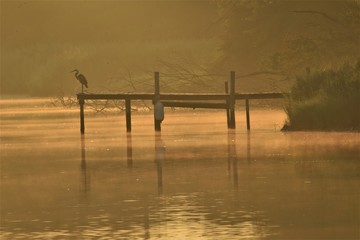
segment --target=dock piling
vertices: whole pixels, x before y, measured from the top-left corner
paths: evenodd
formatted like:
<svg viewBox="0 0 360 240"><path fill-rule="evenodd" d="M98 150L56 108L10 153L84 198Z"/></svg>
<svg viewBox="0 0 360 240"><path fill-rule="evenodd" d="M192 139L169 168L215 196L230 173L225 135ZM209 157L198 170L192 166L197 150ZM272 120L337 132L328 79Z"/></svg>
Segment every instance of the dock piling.
<svg viewBox="0 0 360 240"><path fill-rule="evenodd" d="M126 98L125 100L125 104L126 118L126 128L127 132L131 132L131 102L130 98Z"/></svg>
<svg viewBox="0 0 360 240"><path fill-rule="evenodd" d="M237 128L236 127L235 118L235 73L236 72L232 71L230 73L230 88L229 105L229 123L228 128L233 129Z"/></svg>
<svg viewBox="0 0 360 240"><path fill-rule="evenodd" d="M84 134L85 130L84 115L84 104L85 102L83 98L81 98L79 99L80 111L80 128L81 134Z"/></svg>
<svg viewBox="0 0 360 240"><path fill-rule="evenodd" d="M247 130L250 130L250 114L249 99L247 95L245 99L246 111L246 116Z"/></svg>
<svg viewBox="0 0 360 240"><path fill-rule="evenodd" d="M160 101L160 81L159 72L155 72L154 76L155 82L154 102L154 121L155 131L161 131L161 121L157 119L155 115L156 111L155 112L155 107L158 101Z"/></svg>
<svg viewBox="0 0 360 240"><path fill-rule="evenodd" d="M229 105L229 101L227 98L226 103L226 115L227 123L227 127L230 128L229 125L230 127L229 123L230 124L229 120L230 118L229 113L230 115ZM225 81L225 93L228 94L229 94L229 88L228 81Z"/></svg>

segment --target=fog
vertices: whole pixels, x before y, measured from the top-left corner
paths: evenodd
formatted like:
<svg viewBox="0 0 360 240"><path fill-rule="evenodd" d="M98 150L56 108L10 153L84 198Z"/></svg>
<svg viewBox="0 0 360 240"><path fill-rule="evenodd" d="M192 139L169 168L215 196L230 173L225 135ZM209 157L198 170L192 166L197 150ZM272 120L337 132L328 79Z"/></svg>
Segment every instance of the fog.
<svg viewBox="0 0 360 240"><path fill-rule="evenodd" d="M86 129L85 134L80 134L79 107L75 94L83 89L70 70L78 69L87 77L89 86L84 93L154 92L154 71L160 71L161 92L224 92L224 81L229 80L229 71L236 71L236 93L289 90L295 77L304 73L305 68L318 69L331 68L346 61L352 62L360 56L360 1L213 0L183 1L85 1L33 0L21 1L1 0L0 60L0 181L0 239L116 239L120 238L169 239L187 238L248 239L354 239L359 236L359 132L280 131L287 118L283 99L251 99L251 130L247 128L246 107L239 100L233 113L219 110L165 108L165 118L161 125L161 132L154 132L154 117L151 101L133 101L125 112L121 101L86 101L84 114ZM356 67L344 72L344 79L356 78ZM236 113L236 129L228 129L230 116ZM129 113L131 113L131 132L126 132ZM334 85L345 96L356 91L346 92ZM360 86L354 81L345 86ZM232 101L227 101L227 107L232 109ZM344 109L352 109L348 103Z"/></svg>
<svg viewBox="0 0 360 240"><path fill-rule="evenodd" d="M2 3L2 30L7 33L3 38L5 46L23 46L37 44L51 44L58 43L85 44L106 41L131 41L150 42L156 40L167 40L183 38L208 37L205 31L198 31L206 28L212 22L208 20L215 17L216 11L215 6L208 3L199 1L191 2L183 2L175 1L171 2L161 1L93 1L87 2L77 1L6 1Z"/></svg>
<svg viewBox="0 0 360 240"><path fill-rule="evenodd" d="M189 52L201 45L207 47L212 40L212 33L209 29L212 19L217 18L216 6L203 1L188 2L168 1L94 1L89 2L77 1L1 1L1 64L2 94L18 93L32 95L52 95L59 89L65 91L78 86L69 72L75 68L82 70L91 82L92 87L97 84L102 85L108 79L116 75L124 67L134 69L140 72L150 66L151 71L155 71L154 66L159 59L163 59L165 55L170 58L181 51Z"/></svg>
<svg viewBox="0 0 360 240"><path fill-rule="evenodd" d="M350 61L359 56L360 49L357 45L360 39L359 26L359 3L355 1L290 1L239 1L70 1L15 1L3 0L1 4L1 95L6 97L11 95L32 96L74 95L79 89L79 85L69 72L77 67L89 79L90 92L153 91L145 84L152 83L153 71L160 71L164 76L174 74L175 78L162 78L164 83L175 84L171 90L191 91L203 86L210 91L214 82L222 82L226 80L230 70L235 70L239 76L255 72L275 72L275 75L261 75L257 78L238 78L243 91L260 91L280 89L285 91L290 86L293 75L303 72L306 67L319 68L328 67L346 60ZM176 77L184 73L199 76L213 74L217 77L201 79L199 86L189 86L181 88L184 80Z"/></svg>

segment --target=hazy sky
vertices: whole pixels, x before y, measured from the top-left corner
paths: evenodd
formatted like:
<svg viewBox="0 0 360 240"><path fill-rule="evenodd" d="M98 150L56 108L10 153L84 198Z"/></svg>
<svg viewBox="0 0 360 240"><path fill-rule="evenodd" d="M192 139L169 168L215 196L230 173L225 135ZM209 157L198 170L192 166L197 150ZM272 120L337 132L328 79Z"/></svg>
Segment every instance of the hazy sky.
<svg viewBox="0 0 360 240"><path fill-rule="evenodd" d="M1 94L26 93L33 94L52 94L58 89L67 88L68 90L77 86L68 71L77 68L86 72L90 79L93 87L95 82L102 86L102 80L113 76L124 66L139 65L145 69L148 62L154 63L158 55L166 56L173 51L182 52L203 48L202 44L192 44L196 41L218 37L218 31L214 27L213 23L218 15L217 8L214 2L202 1L77 1L29 0L25 1L1 0ZM136 66L136 72L142 71Z"/></svg>
<svg viewBox="0 0 360 240"><path fill-rule="evenodd" d="M300 1L274 1L264 9L260 1L243 1L239 9L235 7L239 2L208 0L117 1L101 0L96 1L30 0L25 1L1 0L1 27L0 31L1 61L1 94L27 93L32 94L54 94L59 88L69 92L77 86L70 71L77 67L90 78L92 90L96 91L93 87L98 84L100 92L108 79L117 79L118 83L121 79L120 68L129 68L135 73L139 73L143 70L150 71L164 71L165 64L159 65L164 62L171 63L180 59L176 64L191 67L207 68L213 71L215 67L224 73L234 69L240 74L247 74L259 70L274 53L284 50L286 56L284 64L295 58L288 51L299 49L299 63L294 63L301 71L310 64L316 67L319 62L317 57L336 61L340 56L357 55L358 48L346 39L358 39L355 23L353 28L336 24L320 12L324 12L337 20L350 12L341 1L326 0ZM312 50L307 52L298 47L303 45L295 43L294 47L289 46L289 40L304 39L305 36L319 44L318 53ZM222 12L218 5L219 1L227 4ZM294 10L308 12L295 15ZM217 22L224 12L223 19Z"/></svg>
<svg viewBox="0 0 360 240"><path fill-rule="evenodd" d="M133 40L146 41L156 39L199 37L206 37L212 34L208 30L211 25L211 21L216 15L216 7L204 1L187 1L183 2L177 1L59 1L19 1L1 0L1 42L7 46L18 46L39 43L58 43L65 42L69 43L103 41L126 40L135 41Z"/></svg>

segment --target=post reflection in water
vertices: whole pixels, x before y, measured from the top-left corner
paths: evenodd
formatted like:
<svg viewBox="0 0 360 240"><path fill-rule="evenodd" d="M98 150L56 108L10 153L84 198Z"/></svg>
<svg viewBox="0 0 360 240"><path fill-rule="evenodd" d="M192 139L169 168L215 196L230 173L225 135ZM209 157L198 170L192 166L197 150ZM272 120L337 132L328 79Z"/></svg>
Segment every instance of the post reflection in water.
<svg viewBox="0 0 360 240"><path fill-rule="evenodd" d="M128 168L132 168L133 166L133 159L132 142L132 136L130 132L128 132L127 135L127 164Z"/></svg>
<svg viewBox="0 0 360 240"><path fill-rule="evenodd" d="M147 203L146 206L144 208L144 239L150 239L150 231L149 214L149 209Z"/></svg>
<svg viewBox="0 0 360 240"><path fill-rule="evenodd" d="M155 158L157 169L158 187L158 193L161 194L163 193L163 183L162 170L163 162L165 158L165 145L161 137L161 133L160 132L156 132L155 137Z"/></svg>
<svg viewBox="0 0 360 240"><path fill-rule="evenodd" d="M85 136L83 135L81 135L81 186L80 190L83 197L86 198L88 194L89 191L90 193L90 175L87 170L86 157Z"/></svg>
<svg viewBox="0 0 360 240"><path fill-rule="evenodd" d="M235 130L229 129L228 132L228 167L229 175L231 175L231 169L232 167L233 182L234 188L237 189L238 187L238 175L237 162L236 143L236 134Z"/></svg>
<svg viewBox="0 0 360 240"><path fill-rule="evenodd" d="M251 132L249 131L247 131L247 160L250 164L251 158Z"/></svg>

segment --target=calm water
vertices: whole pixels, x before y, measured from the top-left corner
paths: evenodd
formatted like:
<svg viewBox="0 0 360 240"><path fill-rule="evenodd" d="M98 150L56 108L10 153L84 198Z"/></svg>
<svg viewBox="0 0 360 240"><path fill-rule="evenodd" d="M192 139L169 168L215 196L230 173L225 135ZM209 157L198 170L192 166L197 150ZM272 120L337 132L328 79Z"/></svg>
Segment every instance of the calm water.
<svg viewBox="0 0 360 240"><path fill-rule="evenodd" d="M133 134L126 134L124 113L108 116L86 113L86 136L82 138L79 133L78 109L66 110L49 106L45 100L8 101L1 99L1 197L0 208L1 218L0 239L360 239L360 150L359 133L335 133L308 132L283 133L279 131L285 117L281 110L255 110L251 112L252 129L249 134L245 129L245 116L241 108L237 112L237 130L227 131L224 111L167 111L160 135L154 135L152 113L133 113Z"/></svg>

